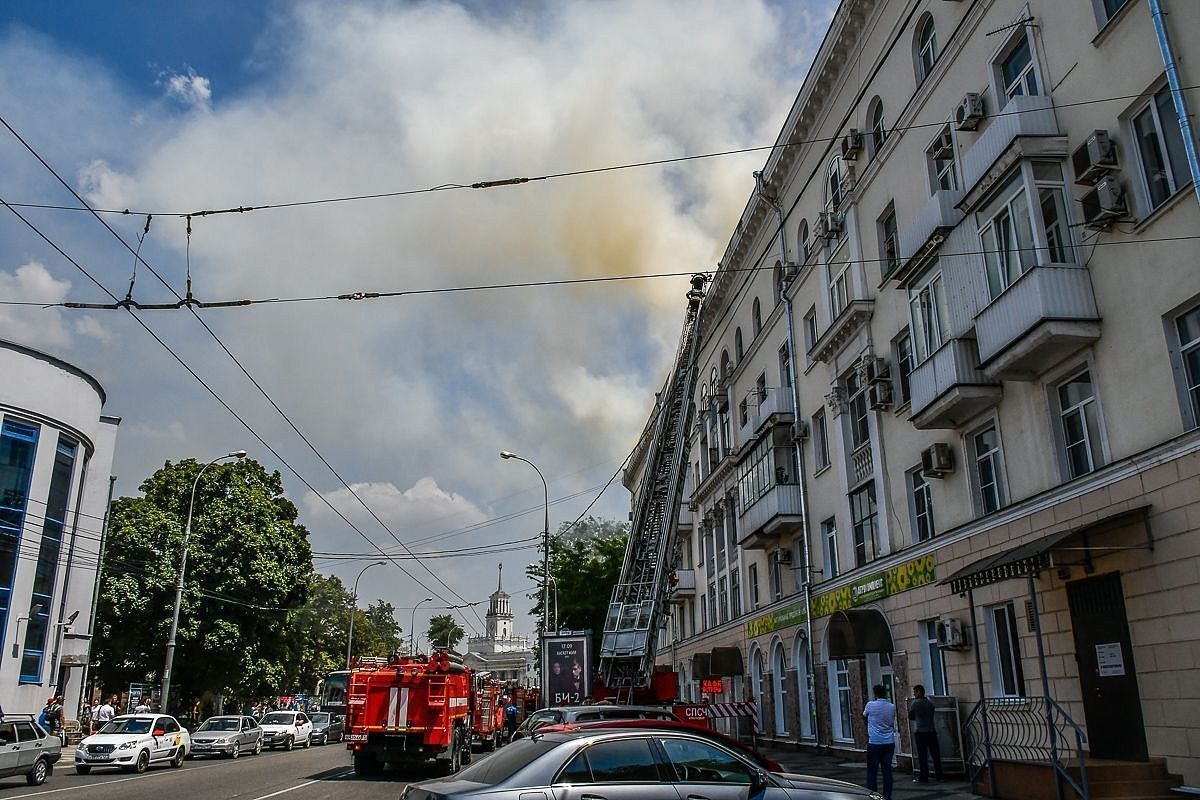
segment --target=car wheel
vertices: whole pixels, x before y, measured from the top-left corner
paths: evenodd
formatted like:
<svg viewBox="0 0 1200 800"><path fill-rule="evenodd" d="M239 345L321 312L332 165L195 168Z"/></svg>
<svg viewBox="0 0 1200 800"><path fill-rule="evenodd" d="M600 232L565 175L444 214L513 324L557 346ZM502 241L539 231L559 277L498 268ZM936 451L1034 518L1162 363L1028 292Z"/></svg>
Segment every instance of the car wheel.
<svg viewBox="0 0 1200 800"><path fill-rule="evenodd" d="M169 764L174 768L178 768L182 767L184 761L187 753L183 746L179 746L175 754Z"/></svg>
<svg viewBox="0 0 1200 800"><path fill-rule="evenodd" d="M133 771L140 774L146 771L150 762L150 754L148 750L142 750L139 754L133 767Z"/></svg>
<svg viewBox="0 0 1200 800"><path fill-rule="evenodd" d="M311 747L312 743L312 738L311 733L305 740L303 747L307 749L307 748Z"/></svg>
<svg viewBox="0 0 1200 800"><path fill-rule="evenodd" d="M253 752L254 755L258 755L262 753L263 749L263 743L261 737L256 743Z"/></svg>
<svg viewBox="0 0 1200 800"><path fill-rule="evenodd" d="M42 785L45 781L49 771L49 767L45 759L39 758L34 764L31 770L26 776L27 783L32 786L37 786Z"/></svg>
<svg viewBox="0 0 1200 800"><path fill-rule="evenodd" d="M91 766L76 766L75 769L77 774L82 775L88 775L91 771Z"/></svg>
<svg viewBox="0 0 1200 800"><path fill-rule="evenodd" d="M233 759L237 759L240 755L241 748L239 744L235 744L234 748L229 756Z"/></svg>
<svg viewBox="0 0 1200 800"><path fill-rule="evenodd" d="M283 746L285 751L291 751L294 747L294 741L293 737L289 736L286 740Z"/></svg>

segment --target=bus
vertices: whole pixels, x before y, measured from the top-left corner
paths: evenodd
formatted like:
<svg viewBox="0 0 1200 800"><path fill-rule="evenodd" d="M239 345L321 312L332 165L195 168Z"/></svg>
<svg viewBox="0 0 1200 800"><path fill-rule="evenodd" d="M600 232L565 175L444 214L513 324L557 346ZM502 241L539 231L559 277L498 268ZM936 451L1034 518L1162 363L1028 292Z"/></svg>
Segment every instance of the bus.
<svg viewBox="0 0 1200 800"><path fill-rule="evenodd" d="M345 716L347 712L347 695L351 670L339 670L330 673L318 684L317 695L320 710L336 716Z"/></svg>

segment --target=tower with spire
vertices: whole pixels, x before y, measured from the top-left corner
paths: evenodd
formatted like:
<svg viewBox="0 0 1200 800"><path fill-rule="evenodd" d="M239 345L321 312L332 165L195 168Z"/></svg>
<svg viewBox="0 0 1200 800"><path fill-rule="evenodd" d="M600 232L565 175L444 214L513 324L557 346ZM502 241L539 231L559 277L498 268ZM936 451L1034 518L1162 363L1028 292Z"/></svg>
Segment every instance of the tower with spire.
<svg viewBox="0 0 1200 800"><path fill-rule="evenodd" d="M490 597L489 609L486 615L486 637L492 640L506 640L512 638L513 628L513 615L511 611L510 596L502 589L502 575L503 565L499 563L497 589Z"/></svg>
<svg viewBox="0 0 1200 800"><path fill-rule="evenodd" d="M468 640L468 651L464 656L465 662L475 671L488 673L494 678L505 680L515 680L529 683L536 681L533 654L529 638L514 634L514 616L511 604L511 596L503 590L503 564L498 566L497 589L490 595L489 606L485 619L485 631L483 636L471 636Z"/></svg>

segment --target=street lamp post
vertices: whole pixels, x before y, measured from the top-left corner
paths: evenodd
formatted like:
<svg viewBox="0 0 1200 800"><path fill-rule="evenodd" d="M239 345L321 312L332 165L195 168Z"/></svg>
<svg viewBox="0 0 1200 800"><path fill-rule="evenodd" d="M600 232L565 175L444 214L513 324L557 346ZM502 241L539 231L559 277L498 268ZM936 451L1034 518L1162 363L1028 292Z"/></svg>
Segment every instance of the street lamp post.
<svg viewBox="0 0 1200 800"><path fill-rule="evenodd" d="M185 576L189 541L191 533L195 496L199 481L205 471L219 462L230 458L241 459L246 457L248 451L238 450L226 454L215 459L204 466L196 476L191 491L183 538L181 560L178 575L171 628L167 645L161 692L161 708L165 711L168 705L173 663Z"/></svg>
<svg viewBox="0 0 1200 800"><path fill-rule="evenodd" d="M353 586L353 601L350 618L346 660L346 670L350 669L351 663L351 651L353 638L354 624L357 608L357 600L358 598L357 589L359 581L365 571L374 566L380 565L384 565L388 562L382 561L377 561L364 566L357 575Z"/></svg>
<svg viewBox="0 0 1200 800"><path fill-rule="evenodd" d="M544 574L543 591L543 615L542 626L543 636L548 635L549 629L549 586L550 582L549 563L549 531L548 508L548 487L544 477L538 467L530 461L510 451L501 451L499 456L503 459L513 459L524 462L533 468L543 483L544 493L544 519L543 542L543 570Z"/></svg>
<svg viewBox="0 0 1200 800"><path fill-rule="evenodd" d="M412 616L410 622L410 656L415 656L415 618L416 610L423 604L427 602L431 602L434 598L425 598L418 602L412 611Z"/></svg>

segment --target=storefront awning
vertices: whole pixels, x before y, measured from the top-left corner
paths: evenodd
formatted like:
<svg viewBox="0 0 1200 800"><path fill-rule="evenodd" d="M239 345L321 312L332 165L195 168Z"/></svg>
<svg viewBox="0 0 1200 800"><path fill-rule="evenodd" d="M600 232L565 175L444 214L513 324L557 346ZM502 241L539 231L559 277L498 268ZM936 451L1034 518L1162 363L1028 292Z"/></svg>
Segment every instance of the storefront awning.
<svg viewBox="0 0 1200 800"><path fill-rule="evenodd" d="M828 642L828 657L832 659L859 658L868 653L892 653L893 644L888 625L882 613L874 609L850 609L836 612L831 616L827 632Z"/></svg>
<svg viewBox="0 0 1200 800"><path fill-rule="evenodd" d="M705 677L736 677L744 674L744 666L741 651L735 647L717 647L712 650L695 653L692 657L692 675L698 679Z"/></svg>
<svg viewBox="0 0 1200 800"><path fill-rule="evenodd" d="M1146 505L1117 513L1090 523L1054 532L1006 551L991 555L974 562L941 581L943 585L948 584L955 593L960 594L1006 580L1035 576L1046 569L1079 563L1066 558L1055 561L1052 552L1082 552L1088 565L1092 556L1099 553L1153 546L1148 517L1150 506ZM1137 520L1141 521L1145 531L1146 543L1132 546L1097 545L1093 540L1095 536L1120 529Z"/></svg>

